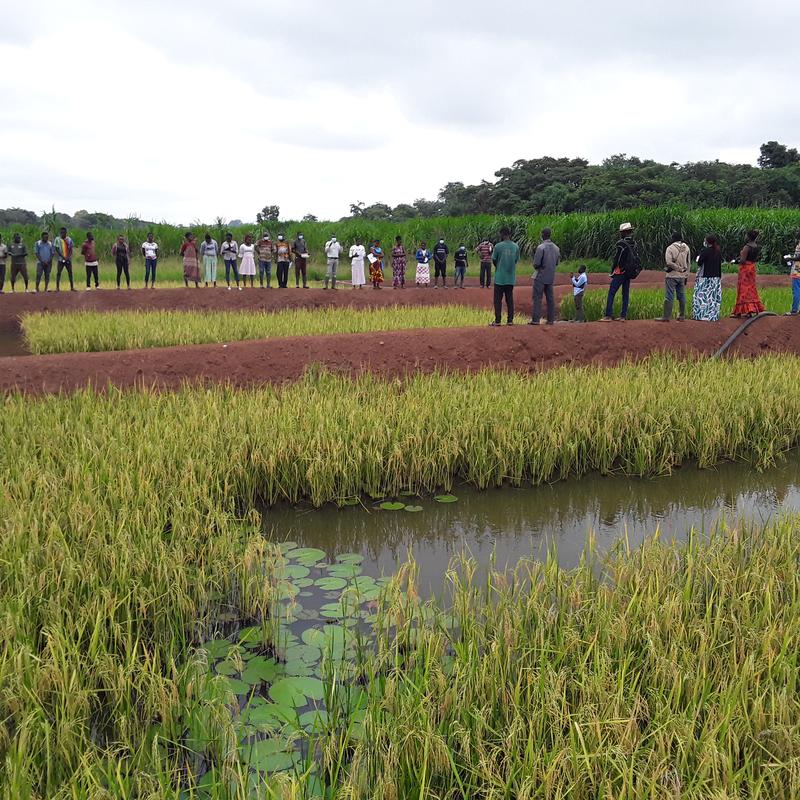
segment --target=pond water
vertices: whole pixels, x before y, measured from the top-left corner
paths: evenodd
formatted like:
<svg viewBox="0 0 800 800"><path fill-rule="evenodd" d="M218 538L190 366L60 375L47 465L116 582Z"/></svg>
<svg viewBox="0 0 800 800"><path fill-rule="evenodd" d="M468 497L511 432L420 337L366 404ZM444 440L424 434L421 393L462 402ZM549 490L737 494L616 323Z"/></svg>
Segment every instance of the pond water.
<svg viewBox="0 0 800 800"><path fill-rule="evenodd" d="M493 556L497 567L513 566L522 557L546 558L548 548L555 548L560 566L567 568L576 566L591 534L595 535L597 551L604 552L624 535L634 547L659 530L663 539L684 539L692 528L708 532L720 521L735 522L742 520L762 522L785 511L800 511L800 452L793 452L774 467L760 473L746 464L728 463L713 469L682 468L672 475L648 480L594 475L533 488L503 488L481 491L459 486L452 492L459 500L444 505L431 498L397 498L421 508L422 512L384 511L371 500L354 507L313 509L307 506L280 506L264 511L265 529L271 540L295 540L300 546L320 548L332 559L340 553L358 553L364 557L362 567L366 575L390 574L411 554L419 566L421 591L437 593L450 560L466 551L485 567Z"/></svg>

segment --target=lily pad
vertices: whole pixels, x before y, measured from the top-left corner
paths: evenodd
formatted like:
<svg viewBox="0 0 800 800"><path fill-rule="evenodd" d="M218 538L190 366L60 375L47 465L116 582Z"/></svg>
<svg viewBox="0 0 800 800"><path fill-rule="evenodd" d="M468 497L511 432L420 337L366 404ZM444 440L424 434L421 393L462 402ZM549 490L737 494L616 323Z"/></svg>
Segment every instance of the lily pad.
<svg viewBox="0 0 800 800"><path fill-rule="evenodd" d="M355 553L348 553L336 556L336 562L343 564L357 565L362 563L365 557L361 554Z"/></svg>
<svg viewBox="0 0 800 800"><path fill-rule="evenodd" d="M288 579L302 579L307 577L310 573L310 569L306 566L299 564L285 565L280 571L282 577Z"/></svg>
<svg viewBox="0 0 800 800"><path fill-rule="evenodd" d="M281 706L301 707L307 704L308 700L321 700L324 696L324 685L319 678L296 676L282 678L270 687L269 696L275 703Z"/></svg>
<svg viewBox="0 0 800 800"><path fill-rule="evenodd" d="M217 659L224 658L230 650L232 646L231 642L226 639L215 639L206 642L202 645L202 649L206 651L210 659Z"/></svg>
<svg viewBox="0 0 800 800"><path fill-rule="evenodd" d="M250 660L241 676L242 681L251 684L256 684L262 682L270 682L275 680L280 671L278 663L275 660L261 656L256 656Z"/></svg>
<svg viewBox="0 0 800 800"><path fill-rule="evenodd" d="M401 502L382 502L380 505L380 509L388 511L397 511L401 510L405 508L405 504Z"/></svg>
<svg viewBox="0 0 800 800"><path fill-rule="evenodd" d="M414 513L422 512L424 510L422 506L408 505L403 509L407 512Z"/></svg>
<svg viewBox="0 0 800 800"><path fill-rule="evenodd" d="M293 768L300 758L299 754L293 751L290 744L286 740L272 738L258 740L250 744L243 745L239 749L240 758L252 768L264 772L274 772L287 770Z"/></svg>
<svg viewBox="0 0 800 800"><path fill-rule="evenodd" d="M435 501L444 504L454 503L458 501L458 497L451 494L443 494L435 496Z"/></svg>
<svg viewBox="0 0 800 800"><path fill-rule="evenodd" d="M293 582L296 587L300 589L304 589L314 585L314 580L308 577L305 577L294 580Z"/></svg>
<svg viewBox="0 0 800 800"><path fill-rule="evenodd" d="M298 548L287 552L286 557L290 560L308 563L308 562L315 563L325 559L325 552L317 548Z"/></svg>
<svg viewBox="0 0 800 800"><path fill-rule="evenodd" d="M216 671L219 675L228 676L228 677L239 674L239 670L232 662L228 661L221 661L216 666Z"/></svg>
<svg viewBox="0 0 800 800"><path fill-rule="evenodd" d="M316 586L326 591L337 591L345 588L347 584L347 579L340 577L326 577L318 579L314 583Z"/></svg>
<svg viewBox="0 0 800 800"><path fill-rule="evenodd" d="M281 553L285 554L293 550L297 549L298 545L295 541L287 541L279 544L278 547Z"/></svg>
<svg viewBox="0 0 800 800"><path fill-rule="evenodd" d="M313 664L321 658L321 651L319 647L314 646L307 644L296 645L286 650L285 657L288 663L298 659L308 664Z"/></svg>
<svg viewBox="0 0 800 800"><path fill-rule="evenodd" d="M352 564L335 564L328 566L326 571L330 577L349 578L353 578L361 574L362 571L360 566Z"/></svg>
<svg viewBox="0 0 800 800"><path fill-rule="evenodd" d="M328 721L327 712L323 709L313 709L300 715L298 721L300 726L308 731L316 730L317 731L323 731Z"/></svg>
<svg viewBox="0 0 800 800"><path fill-rule="evenodd" d="M288 722L292 722L296 717L296 713L293 708L281 706L273 703L262 703L254 706L249 705L242 711L241 720L243 724L252 725L260 729L277 730Z"/></svg>
<svg viewBox="0 0 800 800"><path fill-rule="evenodd" d="M345 498L338 501L338 505L345 507L350 507L355 506L360 504L360 499L355 497L348 497L350 498Z"/></svg>
<svg viewBox="0 0 800 800"><path fill-rule="evenodd" d="M249 693L250 689L250 685L241 680L230 677L223 678L224 679L229 690L236 695L244 695Z"/></svg>

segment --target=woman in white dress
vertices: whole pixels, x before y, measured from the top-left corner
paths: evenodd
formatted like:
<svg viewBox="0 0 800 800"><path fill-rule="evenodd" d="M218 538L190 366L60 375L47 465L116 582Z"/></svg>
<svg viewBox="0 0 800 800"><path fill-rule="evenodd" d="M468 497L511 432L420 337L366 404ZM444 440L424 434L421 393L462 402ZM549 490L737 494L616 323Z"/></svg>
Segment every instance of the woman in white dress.
<svg viewBox="0 0 800 800"><path fill-rule="evenodd" d="M239 248L238 253L241 263L239 273L243 280L243 284L246 285L248 276L250 280L250 286L254 287L254 277L256 273L255 254L255 246L253 243L253 238L251 234L247 234L243 243Z"/></svg>
<svg viewBox="0 0 800 800"><path fill-rule="evenodd" d="M366 283L365 274L365 264L366 250L361 240L357 240L357 243L350 248L349 255L351 262L352 288L360 288Z"/></svg>

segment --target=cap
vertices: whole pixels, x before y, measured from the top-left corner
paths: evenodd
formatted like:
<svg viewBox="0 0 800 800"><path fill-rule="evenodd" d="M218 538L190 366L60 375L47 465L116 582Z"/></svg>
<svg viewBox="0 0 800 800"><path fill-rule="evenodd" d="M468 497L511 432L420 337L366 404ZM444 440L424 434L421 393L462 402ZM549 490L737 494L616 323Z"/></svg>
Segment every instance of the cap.
<svg viewBox="0 0 800 800"><path fill-rule="evenodd" d="M619 230L620 232L624 232L628 231L633 230L633 227L631 223L627 222L620 224Z"/></svg>

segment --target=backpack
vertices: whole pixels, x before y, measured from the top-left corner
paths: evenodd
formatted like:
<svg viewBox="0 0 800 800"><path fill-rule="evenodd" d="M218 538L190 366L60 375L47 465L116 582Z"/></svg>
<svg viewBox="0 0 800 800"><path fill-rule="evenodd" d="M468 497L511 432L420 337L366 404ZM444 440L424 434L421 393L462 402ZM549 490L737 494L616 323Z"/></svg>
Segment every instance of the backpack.
<svg viewBox="0 0 800 800"><path fill-rule="evenodd" d="M623 239L621 243L625 245L626 251L626 256L624 259L624 266L620 264L623 273L626 278L630 280L634 280L638 277L642 270L642 265L640 256L636 247L629 242Z"/></svg>

